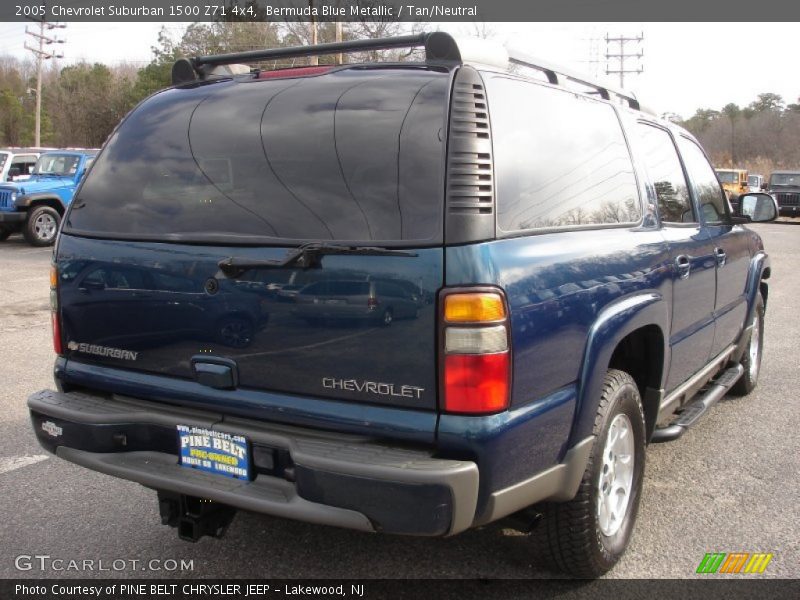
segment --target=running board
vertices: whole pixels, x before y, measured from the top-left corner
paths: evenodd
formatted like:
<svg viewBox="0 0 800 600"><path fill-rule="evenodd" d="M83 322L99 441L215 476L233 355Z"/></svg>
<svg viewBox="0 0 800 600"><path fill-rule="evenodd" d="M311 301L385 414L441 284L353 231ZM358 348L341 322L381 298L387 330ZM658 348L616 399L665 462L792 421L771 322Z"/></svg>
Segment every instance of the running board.
<svg viewBox="0 0 800 600"><path fill-rule="evenodd" d="M656 443L672 441L679 438L693 425L715 404L721 399L738 380L745 371L741 363L729 368L713 381L705 392L689 403L681 412L673 423L665 427L655 429L650 442Z"/></svg>

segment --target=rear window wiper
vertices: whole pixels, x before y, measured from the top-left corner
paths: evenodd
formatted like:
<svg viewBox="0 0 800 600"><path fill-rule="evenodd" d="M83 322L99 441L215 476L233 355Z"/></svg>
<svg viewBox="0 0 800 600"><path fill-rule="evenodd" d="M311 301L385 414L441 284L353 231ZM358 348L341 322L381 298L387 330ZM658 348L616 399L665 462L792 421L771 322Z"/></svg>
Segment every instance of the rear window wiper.
<svg viewBox="0 0 800 600"><path fill-rule="evenodd" d="M229 257L218 262L218 266L227 277L238 277L248 270L257 269L285 268L289 267L302 268L314 268L320 266L320 258L324 255L362 255L415 257L419 255L414 252L381 247L365 246L349 246L334 244L311 242L302 245L292 250L281 260L256 260L248 258Z"/></svg>

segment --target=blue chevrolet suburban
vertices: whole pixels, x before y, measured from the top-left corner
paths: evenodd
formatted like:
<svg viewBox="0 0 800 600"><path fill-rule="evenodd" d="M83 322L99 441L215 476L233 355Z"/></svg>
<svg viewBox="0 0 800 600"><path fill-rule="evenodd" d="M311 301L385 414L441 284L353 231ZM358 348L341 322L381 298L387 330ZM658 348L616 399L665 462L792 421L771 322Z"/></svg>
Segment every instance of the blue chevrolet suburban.
<svg viewBox="0 0 800 600"><path fill-rule="evenodd" d="M39 391L28 399L34 429L42 446L67 461L156 490L161 520L186 540L222 535L237 509L370 532L446 537L502 519L528 533L535 564L590 578L612 569L631 539L641 496L647 443L679 439L725 393L747 394L758 382L770 264L761 240L745 223L775 219L775 202L768 194L744 195L741 215L733 215L704 152L688 132L645 111L634 96L492 44L461 44L445 33L183 59L173 67L174 86L155 94L129 114L106 143L67 213L54 253L51 288L56 390ZM296 56L423 46L426 58L418 62L349 64L266 71L228 66ZM199 321L246 315L248 296L266 304L270 322L243 345L197 334Z"/></svg>
<svg viewBox="0 0 800 600"><path fill-rule="evenodd" d="M35 246L46 246L54 244L62 218L73 198L76 188L94 159L97 150L81 151L60 150L45 153L39 156L29 178L23 181L0 184L0 241L4 241L13 233L21 231L27 242Z"/></svg>

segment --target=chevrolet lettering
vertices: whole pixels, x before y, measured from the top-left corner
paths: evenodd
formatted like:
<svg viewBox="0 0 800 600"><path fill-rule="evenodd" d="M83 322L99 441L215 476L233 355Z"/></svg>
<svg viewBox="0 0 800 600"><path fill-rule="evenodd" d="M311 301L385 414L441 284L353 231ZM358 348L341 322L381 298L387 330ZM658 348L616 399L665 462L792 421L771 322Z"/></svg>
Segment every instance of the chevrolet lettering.
<svg viewBox="0 0 800 600"><path fill-rule="evenodd" d="M394 386L396 384L383 383L367 381L347 380L327 377L322 379L322 384L324 388L335 390L343 390L363 392L365 391L373 394L412 398L420 398L425 389L407 385Z"/></svg>

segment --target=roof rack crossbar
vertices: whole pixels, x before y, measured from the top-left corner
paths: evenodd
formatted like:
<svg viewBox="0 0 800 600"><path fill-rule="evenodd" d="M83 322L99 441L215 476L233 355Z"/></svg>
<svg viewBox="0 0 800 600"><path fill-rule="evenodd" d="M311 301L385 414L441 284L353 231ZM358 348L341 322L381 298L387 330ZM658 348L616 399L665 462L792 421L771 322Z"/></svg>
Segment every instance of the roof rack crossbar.
<svg viewBox="0 0 800 600"><path fill-rule="evenodd" d="M442 32L434 32L412 35L317 44L312 46L299 46L248 51L235 53L195 57L190 59L179 59L173 67L172 76L173 84L189 83L197 80L198 76L203 80L214 67L251 62L333 54L351 52L424 47L427 63L457 63L462 61L458 46L451 36Z"/></svg>
<svg viewBox="0 0 800 600"><path fill-rule="evenodd" d="M207 65L215 66L266 60L271 60L332 54L347 52L409 48L424 46L430 34L415 35L368 39L318 44L311 46L299 46L248 51L235 53L197 57L190 60L196 68Z"/></svg>

